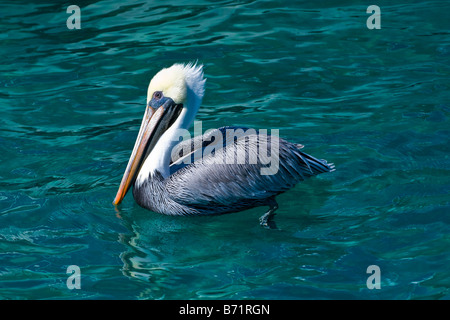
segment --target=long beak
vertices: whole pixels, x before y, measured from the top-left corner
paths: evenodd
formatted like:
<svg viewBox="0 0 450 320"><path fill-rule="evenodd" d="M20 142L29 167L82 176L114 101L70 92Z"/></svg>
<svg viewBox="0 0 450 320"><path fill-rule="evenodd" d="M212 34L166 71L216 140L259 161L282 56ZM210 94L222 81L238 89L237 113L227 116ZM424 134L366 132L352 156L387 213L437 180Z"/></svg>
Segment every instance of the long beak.
<svg viewBox="0 0 450 320"><path fill-rule="evenodd" d="M142 123L134 147L117 193L113 203L115 206L119 205L134 182L144 161L153 148L157 141L178 116L181 110L182 105L177 105L169 98L165 103L156 110L149 106L146 109Z"/></svg>

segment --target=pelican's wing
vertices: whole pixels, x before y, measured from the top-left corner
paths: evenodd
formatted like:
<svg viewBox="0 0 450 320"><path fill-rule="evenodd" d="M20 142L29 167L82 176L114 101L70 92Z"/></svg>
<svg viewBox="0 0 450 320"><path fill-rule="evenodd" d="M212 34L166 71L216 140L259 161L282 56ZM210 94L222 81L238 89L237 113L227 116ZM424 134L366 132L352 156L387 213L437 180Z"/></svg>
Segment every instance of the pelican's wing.
<svg viewBox="0 0 450 320"><path fill-rule="evenodd" d="M217 151L225 146L227 141L226 137L230 132L237 133L237 138L249 129L245 127L228 126L206 131L204 135L200 135L188 140L184 140L175 146L172 151L170 166L170 175L189 164L193 163L200 158L201 158L204 152L205 148L214 149Z"/></svg>
<svg viewBox="0 0 450 320"><path fill-rule="evenodd" d="M205 155L200 159L182 168L171 175L166 181L166 186L171 198L178 203L197 208L207 208L213 205L218 206L228 206L233 203L237 203L252 200L263 200L283 192L291 188L297 183L317 174L334 170L334 166L323 160L319 160L300 151L299 146L271 136L256 133L239 137L230 144L215 150L206 146L202 151L215 151ZM245 151L246 156L243 162L239 156Z"/></svg>

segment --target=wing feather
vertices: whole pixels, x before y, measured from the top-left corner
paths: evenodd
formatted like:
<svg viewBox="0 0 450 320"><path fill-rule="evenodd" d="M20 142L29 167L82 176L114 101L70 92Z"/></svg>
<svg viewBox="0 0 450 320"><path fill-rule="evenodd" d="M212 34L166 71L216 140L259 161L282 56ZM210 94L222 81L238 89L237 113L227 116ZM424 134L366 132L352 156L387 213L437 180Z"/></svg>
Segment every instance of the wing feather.
<svg viewBox="0 0 450 320"><path fill-rule="evenodd" d="M194 162L186 165L175 172L166 180L166 186L170 196L176 202L193 207L204 208L210 206L228 206L244 202L262 202L266 199L286 191L299 182L323 172L332 171L334 167L299 150L298 145L267 135L256 133L257 134L241 135L230 144L218 144L214 153L206 155ZM266 158L260 156L260 151L263 146L270 150L275 138L278 145L278 169L274 175L263 175L261 169L274 164ZM210 136L199 137L184 142L192 146L192 152L201 148L203 152L211 143ZM245 151L246 156L244 163L236 163L237 153ZM227 129L234 129L238 127L225 127L217 129L222 133ZM250 159L253 152L257 152L256 163ZM234 156L234 163L227 164L227 157ZM175 164L181 157L174 161Z"/></svg>

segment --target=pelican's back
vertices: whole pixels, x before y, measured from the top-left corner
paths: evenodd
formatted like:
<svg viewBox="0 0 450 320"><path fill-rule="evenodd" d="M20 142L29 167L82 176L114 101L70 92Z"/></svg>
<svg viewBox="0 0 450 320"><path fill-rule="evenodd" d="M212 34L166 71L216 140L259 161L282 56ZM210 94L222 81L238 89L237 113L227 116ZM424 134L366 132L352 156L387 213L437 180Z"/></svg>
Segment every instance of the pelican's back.
<svg viewBox="0 0 450 320"><path fill-rule="evenodd" d="M233 142L226 145L226 141L218 145L216 139L211 139L211 135L219 136L217 132L210 132L208 136L198 137L182 143L180 147L192 146L190 156L193 161L195 151L201 150L204 156L192 163L183 166L179 163L183 156L180 151L180 157L173 159L175 164L181 167L165 180L168 196L176 202L205 214L234 212L248 208L267 204L269 199L294 187L297 183L317 174L334 171L334 164L329 164L324 160L319 160L301 151L298 144L294 144L279 138L264 134L254 130L251 134L237 135ZM248 133L249 128L225 127L217 129L224 138L227 133L226 129L241 129ZM215 148L211 148L215 140ZM204 154L208 150L213 152ZM241 154L245 154L244 159Z"/></svg>

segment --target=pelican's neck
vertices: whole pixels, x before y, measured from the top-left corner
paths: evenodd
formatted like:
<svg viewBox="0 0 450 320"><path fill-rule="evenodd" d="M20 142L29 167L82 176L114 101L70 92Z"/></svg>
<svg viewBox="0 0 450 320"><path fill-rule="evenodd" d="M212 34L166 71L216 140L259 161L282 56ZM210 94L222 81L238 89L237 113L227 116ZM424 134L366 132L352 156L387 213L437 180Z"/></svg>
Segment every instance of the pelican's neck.
<svg viewBox="0 0 450 320"><path fill-rule="evenodd" d="M179 116L172 126L168 128L164 134L162 135L145 161L138 175L136 182L139 187L140 185L157 171L166 179L170 174L170 168L169 170L172 148L180 142L180 137L190 126L195 117L199 106L199 101L198 105L188 106L183 108ZM182 131L179 129L185 129Z"/></svg>

